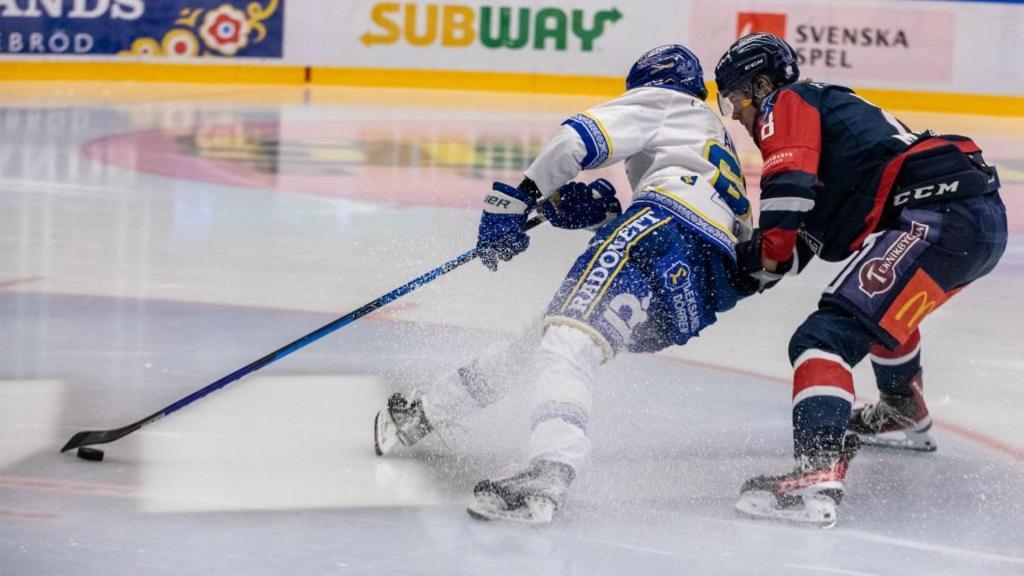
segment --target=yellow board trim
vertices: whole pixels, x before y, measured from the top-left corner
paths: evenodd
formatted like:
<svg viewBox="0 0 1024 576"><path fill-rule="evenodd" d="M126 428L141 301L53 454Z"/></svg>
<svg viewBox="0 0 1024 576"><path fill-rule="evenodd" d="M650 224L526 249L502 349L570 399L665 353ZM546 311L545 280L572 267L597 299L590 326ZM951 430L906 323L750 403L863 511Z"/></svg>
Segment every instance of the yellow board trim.
<svg viewBox="0 0 1024 576"><path fill-rule="evenodd" d="M931 92L882 89L855 88L855 92L879 107L889 110L900 110L905 111L1023 117L1024 113L1024 96ZM706 102L714 102L717 96L717 88L709 82L708 86L709 94Z"/></svg>
<svg viewBox="0 0 1024 576"><path fill-rule="evenodd" d="M237 65L207 64L187 64L156 62L105 62L90 61L84 62L62 61L0 61L0 80L39 81L61 80L66 81L126 81L243 84L303 84L306 80L306 68L297 66Z"/></svg>
<svg viewBox="0 0 1024 576"><path fill-rule="evenodd" d="M958 94L868 89L857 89L858 94L887 110L900 110L920 112L959 113L1000 116L1024 116L1024 97L971 94Z"/></svg>
<svg viewBox="0 0 1024 576"><path fill-rule="evenodd" d="M221 60L208 64L171 63L162 61L132 61L16 60L0 59L0 81L125 81L242 84L303 84L370 87L435 89L556 94L614 96L623 93L624 86L622 77L541 74L527 73L325 67L231 64ZM1024 117L1024 96L950 93L875 89L857 89L858 93L881 107L892 110ZM708 102L713 102L716 92L713 83L708 83Z"/></svg>
<svg viewBox="0 0 1024 576"><path fill-rule="evenodd" d="M617 77L537 74L533 73L485 72L393 69L312 67L310 83L316 85L336 85L374 87L447 89L560 94L618 95L625 91L623 78Z"/></svg>

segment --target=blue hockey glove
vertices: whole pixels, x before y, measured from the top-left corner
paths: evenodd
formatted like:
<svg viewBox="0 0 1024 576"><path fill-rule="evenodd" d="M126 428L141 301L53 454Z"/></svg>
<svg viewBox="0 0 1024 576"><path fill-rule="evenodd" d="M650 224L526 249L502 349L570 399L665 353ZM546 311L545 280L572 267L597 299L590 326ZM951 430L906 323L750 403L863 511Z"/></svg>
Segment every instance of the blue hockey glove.
<svg viewBox="0 0 1024 576"><path fill-rule="evenodd" d="M616 190L610 182L602 178L588 184L581 182L571 182L558 189L559 200L557 208L552 201L541 205L541 212L553 226L565 229L578 229L585 228L592 229L602 226L622 213L622 207L616 196Z"/></svg>
<svg viewBox="0 0 1024 576"><path fill-rule="evenodd" d="M497 270L499 260L507 261L526 250L529 245L529 239L524 230L527 220L527 216L536 206L536 199L528 192L501 182L493 182L492 190L485 198L484 207L479 226L477 245L477 252L482 263L493 271Z"/></svg>

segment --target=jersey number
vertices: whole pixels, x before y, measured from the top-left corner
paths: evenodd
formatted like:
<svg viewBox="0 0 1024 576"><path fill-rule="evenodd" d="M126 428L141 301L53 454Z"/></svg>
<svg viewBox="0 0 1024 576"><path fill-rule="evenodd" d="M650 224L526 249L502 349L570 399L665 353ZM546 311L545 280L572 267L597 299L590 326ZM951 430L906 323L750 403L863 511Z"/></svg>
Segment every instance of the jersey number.
<svg viewBox="0 0 1024 576"><path fill-rule="evenodd" d="M750 214L750 204L745 195L745 183L740 163L732 149L717 141L711 140L705 145L704 156L715 168L715 172L711 179L711 183L721 199L725 201L731 211L739 218Z"/></svg>

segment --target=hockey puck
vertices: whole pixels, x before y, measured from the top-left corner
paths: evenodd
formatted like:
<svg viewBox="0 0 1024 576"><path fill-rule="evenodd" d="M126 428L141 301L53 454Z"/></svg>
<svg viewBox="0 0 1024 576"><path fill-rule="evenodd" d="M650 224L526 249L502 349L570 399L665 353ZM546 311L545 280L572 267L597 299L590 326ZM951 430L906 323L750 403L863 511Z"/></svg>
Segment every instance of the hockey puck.
<svg viewBox="0 0 1024 576"><path fill-rule="evenodd" d="M99 449L87 447L80 447L77 451L77 457L85 460L96 461L102 461L104 457L104 452Z"/></svg>

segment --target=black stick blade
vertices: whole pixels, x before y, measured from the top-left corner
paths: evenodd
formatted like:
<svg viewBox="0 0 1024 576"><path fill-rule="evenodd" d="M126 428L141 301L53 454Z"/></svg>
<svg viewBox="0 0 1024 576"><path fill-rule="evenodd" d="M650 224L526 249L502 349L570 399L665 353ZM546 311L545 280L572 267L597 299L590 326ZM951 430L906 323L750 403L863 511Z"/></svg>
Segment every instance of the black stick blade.
<svg viewBox="0 0 1024 576"><path fill-rule="evenodd" d="M90 431L83 431L81 432L75 433L63 447L60 451L62 453L79 447L88 443L86 440L90 434L94 433Z"/></svg>
<svg viewBox="0 0 1024 576"><path fill-rule="evenodd" d="M82 431L73 435L61 450L62 453L83 446L98 444L108 443L118 439L126 435L135 429L130 426L128 427L113 430L97 431Z"/></svg>

